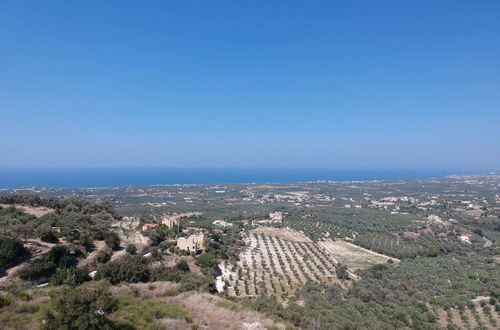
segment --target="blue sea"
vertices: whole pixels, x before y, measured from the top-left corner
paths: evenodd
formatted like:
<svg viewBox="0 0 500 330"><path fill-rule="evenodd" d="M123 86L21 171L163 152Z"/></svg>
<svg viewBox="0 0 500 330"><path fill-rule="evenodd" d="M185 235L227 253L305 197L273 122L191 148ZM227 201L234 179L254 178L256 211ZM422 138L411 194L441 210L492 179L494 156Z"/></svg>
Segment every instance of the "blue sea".
<svg viewBox="0 0 500 330"><path fill-rule="evenodd" d="M325 180L340 181L393 180L428 178L439 178L453 174L466 174L475 173L471 171L449 170L441 170L377 169L372 170L364 169L267 169L233 168L97 168L24 168L20 169L0 168L0 188L41 187L64 188L79 188L102 187L160 185L173 184L213 184L236 183L286 183Z"/></svg>

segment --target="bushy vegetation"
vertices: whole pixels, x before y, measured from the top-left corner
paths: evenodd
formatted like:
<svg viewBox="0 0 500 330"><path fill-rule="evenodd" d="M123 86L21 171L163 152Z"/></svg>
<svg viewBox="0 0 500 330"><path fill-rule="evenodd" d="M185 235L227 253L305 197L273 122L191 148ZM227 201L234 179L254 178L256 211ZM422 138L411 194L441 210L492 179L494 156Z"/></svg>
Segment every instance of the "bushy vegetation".
<svg viewBox="0 0 500 330"><path fill-rule="evenodd" d="M200 226L210 231L211 242L203 254L196 256L176 248L173 238L184 234L163 225L143 233L153 242L147 258L137 255L137 249L144 250L144 245L128 245L122 258L109 262L110 256L121 247L119 236L112 231L110 224L120 219L111 204L30 196L0 197L0 203L50 207L55 211L38 218L12 207L0 208L0 220L5 226L0 227L0 264L12 264L24 256L23 243L31 249L34 239L70 246L72 251L82 250L80 256L62 247L50 251L20 271L21 278L30 280L49 279L54 292L52 301L40 304L22 303L31 299L32 292L1 291L0 305L4 305L0 318L0 328L31 328L32 324L24 321L16 314L26 315L28 321L43 314L47 327L58 328L161 328L160 317L189 320L193 317L177 305L139 297L162 295L153 289L158 284L128 285L124 283L168 281L177 283L161 297L175 301L183 297L168 298L188 289L215 293L214 276L219 276L218 265L221 261L229 275L225 280L225 294L253 297L244 302L252 308L305 329L397 329L406 328L437 329L437 317L444 312L449 329L455 328L452 322L457 315L470 327L497 326L500 293L497 251L500 227L496 208L496 192L490 189L428 182L423 185L418 182L378 183L361 184L306 183L297 185L236 185L227 187L228 194L220 194L207 187L147 187L87 192L71 190L71 197L92 194L93 198L112 201L132 214L146 214L141 223L166 213L200 210L205 213L184 218L181 225ZM315 242L321 239L346 240L364 248L396 258L387 263L359 270L341 258L335 259ZM250 232L242 220L267 220L269 211L283 211L284 221L271 226L292 228L302 232L314 242L302 242ZM94 290L94 286L102 283L89 283L88 270L75 268L76 258L96 250L94 240L104 240L107 245L94 253L98 263L96 279L133 292L134 296L111 297L107 288ZM371 207L370 200L407 195L428 203L424 209L407 200L385 209ZM293 190L325 195L317 200L305 199L300 206L278 197ZM468 199L485 204L484 214L475 219L458 210L470 208L455 199ZM214 219L232 220L234 227L218 228L211 225ZM445 223L427 221L430 214L440 215ZM249 203L233 203L242 195L254 199ZM457 236L470 233L470 244L460 241ZM198 194L193 203L182 202L190 194ZM478 296L491 297L476 304L470 300ZM93 300L109 302L96 309ZM162 206L167 192L172 203ZM146 202L158 202L158 206L148 207ZM91 270L96 264L84 262ZM139 291L147 287L149 291L144 295ZM261 199L262 203L255 203L255 198ZM437 199L440 205L429 202Z"/></svg>
<svg viewBox="0 0 500 330"><path fill-rule="evenodd" d="M22 243L14 239L6 237L0 237L0 267L3 267L27 254L28 252L24 247Z"/></svg>
<svg viewBox="0 0 500 330"><path fill-rule="evenodd" d="M141 256L124 255L124 257L98 266L96 279L106 279L113 284L117 284L123 282L133 283L140 282L147 282L150 278L150 269L147 260Z"/></svg>
<svg viewBox="0 0 500 330"><path fill-rule="evenodd" d="M111 294L106 286L101 283L91 283L91 284L74 288L66 287L53 293L50 308L45 316L45 321L43 325L45 329L113 329L114 325L108 316L117 309L117 300Z"/></svg>
<svg viewBox="0 0 500 330"><path fill-rule="evenodd" d="M96 203L84 200L51 198L41 198L35 195L18 195L14 196L0 196L0 203L13 205L18 204L36 207L41 206L50 208L55 210L38 218L13 207L0 208L0 221L3 225L0 229L0 235L22 239L33 237L38 237L45 241L54 242L61 238L71 242L78 242L83 245L96 239L108 239L111 246L116 247L116 238L109 229L111 222L121 219L113 205L106 203ZM57 231L52 230L57 227Z"/></svg>
<svg viewBox="0 0 500 330"><path fill-rule="evenodd" d="M188 264L183 260L179 261L174 267L168 267L164 265L152 266L150 260L138 255L125 255L124 257L98 266L96 280L104 279L113 284L118 284L123 282L128 283L163 281L169 281L176 282L181 284L181 291L192 290L197 290L211 292L215 292L215 285L211 275L203 276L199 276L191 273Z"/></svg>
<svg viewBox="0 0 500 330"><path fill-rule="evenodd" d="M128 244L126 248L126 252L132 255L135 254L136 254L137 250L136 246L132 244Z"/></svg>
<svg viewBox="0 0 500 330"><path fill-rule="evenodd" d="M224 259L239 260L239 253L244 247L244 243L240 236L240 231L242 229L239 224L232 228L226 229L221 233L216 233L211 236L211 241L206 251L206 252L214 255L218 258Z"/></svg>
<svg viewBox="0 0 500 330"><path fill-rule="evenodd" d="M59 268L52 277L50 283L57 286L65 284L72 286L77 286L91 279L89 275L88 269L84 268L77 269L75 268Z"/></svg>
<svg viewBox="0 0 500 330"><path fill-rule="evenodd" d="M355 282L350 291L351 295L364 301L395 302L411 304L424 303L438 304L444 307L465 307L470 299L482 295L487 296L492 292L500 292L500 272L498 272L498 266L493 263L488 263L487 258L478 256L462 256L456 255L452 257L444 256L433 258L420 258L412 260L403 261L398 265L377 265L360 273L362 280Z"/></svg>
<svg viewBox="0 0 500 330"><path fill-rule="evenodd" d="M19 275L21 279L32 281L33 280L37 280L41 278L50 278L56 271L56 269L65 269L74 267L76 262L76 256L65 246L55 246L46 253L43 258L32 263L26 266L20 271Z"/></svg>
<svg viewBox="0 0 500 330"><path fill-rule="evenodd" d="M417 306L409 306L402 304L381 304L374 302L363 302L357 299L343 299L339 287L330 287L317 284L307 283L295 298L305 300L304 305L290 304L285 308L273 297L261 297L252 301L247 301L247 305L260 312L279 317L292 323L296 326L306 329L394 329L415 327L429 329L440 329L436 322L436 315L422 304Z"/></svg>
<svg viewBox="0 0 500 330"><path fill-rule="evenodd" d="M216 258L213 254L209 253L204 253L196 258L196 262L201 268L206 270L211 271L215 270L218 266L218 264Z"/></svg>

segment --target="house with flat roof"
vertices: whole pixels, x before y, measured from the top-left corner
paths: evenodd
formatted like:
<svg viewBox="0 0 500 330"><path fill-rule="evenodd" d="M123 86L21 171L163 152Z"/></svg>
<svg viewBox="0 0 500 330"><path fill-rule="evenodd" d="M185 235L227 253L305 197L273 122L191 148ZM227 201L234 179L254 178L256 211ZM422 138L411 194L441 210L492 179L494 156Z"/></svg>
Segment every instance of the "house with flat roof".
<svg viewBox="0 0 500 330"><path fill-rule="evenodd" d="M208 241L204 233L198 233L197 234L193 234L187 237L179 237L177 240L177 246L179 249L186 250L192 253L196 253L205 250L207 247Z"/></svg>

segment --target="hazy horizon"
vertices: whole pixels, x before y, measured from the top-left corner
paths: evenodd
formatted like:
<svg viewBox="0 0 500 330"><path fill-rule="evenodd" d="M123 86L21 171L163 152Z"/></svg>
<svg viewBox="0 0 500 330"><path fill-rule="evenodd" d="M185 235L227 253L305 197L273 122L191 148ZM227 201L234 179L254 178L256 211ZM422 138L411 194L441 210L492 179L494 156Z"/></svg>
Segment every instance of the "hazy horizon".
<svg viewBox="0 0 500 330"><path fill-rule="evenodd" d="M488 174L493 172L450 169L329 169L255 168L30 168L16 168L10 169L0 168L0 189L7 189L29 187L64 188L90 188L136 186L173 185L235 184L258 183L287 183L325 181L335 181L339 182L384 180L385 181L441 178L451 175Z"/></svg>

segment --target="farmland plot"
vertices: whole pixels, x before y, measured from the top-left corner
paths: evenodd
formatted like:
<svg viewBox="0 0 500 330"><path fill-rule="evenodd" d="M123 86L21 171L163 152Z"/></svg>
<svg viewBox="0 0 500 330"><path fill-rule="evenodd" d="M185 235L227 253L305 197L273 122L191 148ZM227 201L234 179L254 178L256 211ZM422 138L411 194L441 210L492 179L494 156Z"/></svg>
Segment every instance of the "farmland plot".
<svg viewBox="0 0 500 330"><path fill-rule="evenodd" d="M220 267L223 271L222 280L229 295L240 296L253 296L262 294L273 295L284 300L293 293L295 289L309 281L336 283L340 282L336 276L334 259L322 248L314 243L304 235L293 230L268 227L260 227L247 234L243 234L247 247L240 255L240 260L234 264L221 264Z"/></svg>
<svg viewBox="0 0 500 330"><path fill-rule="evenodd" d="M438 324L444 328L451 326L455 326L464 329L499 329L500 317L500 312L497 311L494 306L487 303L482 305L477 300L468 307L463 309L451 308L446 311L440 307L435 310L438 316Z"/></svg>
<svg viewBox="0 0 500 330"><path fill-rule="evenodd" d="M336 241L329 239L318 242L318 244L329 252L337 262L346 265L349 269L354 270L366 268L378 264L386 263L390 259L397 262L399 260L363 248L345 241L339 240Z"/></svg>

